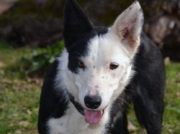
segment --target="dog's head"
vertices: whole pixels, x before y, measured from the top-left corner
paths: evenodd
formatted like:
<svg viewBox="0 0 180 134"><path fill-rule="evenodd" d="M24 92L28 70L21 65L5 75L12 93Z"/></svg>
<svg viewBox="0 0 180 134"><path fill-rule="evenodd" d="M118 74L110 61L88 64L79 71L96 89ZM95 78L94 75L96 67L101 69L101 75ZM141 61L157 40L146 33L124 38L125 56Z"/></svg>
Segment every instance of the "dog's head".
<svg viewBox="0 0 180 134"><path fill-rule="evenodd" d="M103 115L104 109L118 97L128 83L133 73L132 68L132 60L134 56L137 51L140 44L140 36L143 23L143 14L139 2L135 2L121 14L119 16L114 23L112 27L108 28L100 27L94 27L74 0L67 0L64 17L64 35L65 47L67 51L68 56L67 71L68 71L67 76L71 87L67 89L74 97L75 95L77 101L81 104L85 111L85 118L88 123L98 123Z"/></svg>

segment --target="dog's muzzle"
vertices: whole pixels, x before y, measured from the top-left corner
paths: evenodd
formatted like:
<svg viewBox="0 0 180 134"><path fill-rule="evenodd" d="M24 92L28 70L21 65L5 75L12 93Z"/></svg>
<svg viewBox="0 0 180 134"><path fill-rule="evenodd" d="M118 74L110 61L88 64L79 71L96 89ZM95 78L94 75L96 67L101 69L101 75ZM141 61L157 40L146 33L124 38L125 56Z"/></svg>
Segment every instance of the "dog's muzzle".
<svg viewBox="0 0 180 134"><path fill-rule="evenodd" d="M99 123L103 115L104 111L105 110L97 110L99 111L91 110L84 110L84 108L80 105L82 104L80 104L76 101L75 100L73 96L71 95L73 94L68 93L69 97L70 100L77 110L81 115L85 116L85 118L86 122L91 124L95 124Z"/></svg>

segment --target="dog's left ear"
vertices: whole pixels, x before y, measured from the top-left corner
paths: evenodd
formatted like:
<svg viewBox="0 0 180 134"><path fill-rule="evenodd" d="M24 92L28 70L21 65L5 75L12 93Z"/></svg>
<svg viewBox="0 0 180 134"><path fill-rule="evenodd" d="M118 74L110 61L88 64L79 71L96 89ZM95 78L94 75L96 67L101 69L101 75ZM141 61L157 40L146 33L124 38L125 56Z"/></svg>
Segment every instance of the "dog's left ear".
<svg viewBox="0 0 180 134"><path fill-rule="evenodd" d="M117 18L110 31L111 32L117 35L122 43L122 44L126 46L131 53L134 53L140 44L140 35L142 30L143 22L143 13L140 5L138 1L136 1L128 8Z"/></svg>
<svg viewBox="0 0 180 134"><path fill-rule="evenodd" d="M63 33L64 37L65 45L67 49L75 42L80 39L81 39L86 36L86 34L92 31L93 27L91 23L86 16L81 8L77 3L76 0L67 0L64 12L64 29Z"/></svg>

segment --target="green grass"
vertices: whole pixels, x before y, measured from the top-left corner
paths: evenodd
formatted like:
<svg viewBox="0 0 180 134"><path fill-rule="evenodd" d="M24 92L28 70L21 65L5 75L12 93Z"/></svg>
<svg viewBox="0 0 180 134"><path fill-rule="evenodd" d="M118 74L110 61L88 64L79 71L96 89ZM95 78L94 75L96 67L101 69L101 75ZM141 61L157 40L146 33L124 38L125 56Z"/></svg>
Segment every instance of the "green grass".
<svg viewBox="0 0 180 134"><path fill-rule="evenodd" d="M20 62L22 57L27 58L31 58L32 54L32 50L28 48L13 49L4 43L0 43L0 102L0 134L36 134L37 132L36 128L37 124L38 111L40 90L42 83L42 79L34 77L35 78L29 78L26 72L24 74L22 69L21 71ZM165 109L163 126L163 134L179 134L180 132L180 89L179 91L180 85L180 63L168 63L166 66L167 76L165 100L165 105L166 105ZM129 117L129 121L131 121L134 126L138 127L138 124L131 108L129 112L130 113ZM139 134L140 128L131 132L131 134ZM40 49L36 51L41 51Z"/></svg>
<svg viewBox="0 0 180 134"><path fill-rule="evenodd" d="M12 48L5 49L8 47L2 47L2 45L1 44L0 55L0 134L36 134L37 119L38 111L39 100L40 88L42 84L42 80L41 79L33 78L28 78L26 74L24 74L20 73L20 71L18 67L19 61L20 61L22 57L30 57L32 50L28 49L29 48L17 49L10 49Z"/></svg>
<svg viewBox="0 0 180 134"><path fill-rule="evenodd" d="M166 67L167 78L166 87L165 103L166 105L165 109L164 122L164 133L162 134L180 134L180 99L180 64L174 63L169 63L171 64L167 64Z"/></svg>

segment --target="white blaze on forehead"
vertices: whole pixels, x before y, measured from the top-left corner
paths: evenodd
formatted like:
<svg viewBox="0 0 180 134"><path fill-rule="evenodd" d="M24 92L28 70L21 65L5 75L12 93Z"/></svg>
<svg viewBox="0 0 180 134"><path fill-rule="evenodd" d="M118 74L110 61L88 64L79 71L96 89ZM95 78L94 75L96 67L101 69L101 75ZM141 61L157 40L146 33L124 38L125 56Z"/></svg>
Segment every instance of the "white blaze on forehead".
<svg viewBox="0 0 180 134"><path fill-rule="evenodd" d="M90 67L92 66L97 68L100 69L97 67L108 67L105 69L108 69L110 63L113 62L120 64L122 63L123 65L128 63L125 62L128 62L131 57L128 51L123 45L119 39L119 38L110 33L108 33L106 34L101 36L97 36L90 40L89 43L89 47L87 56L83 58L84 61L87 66Z"/></svg>

